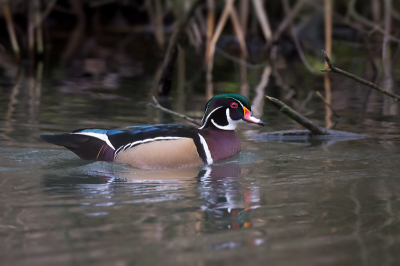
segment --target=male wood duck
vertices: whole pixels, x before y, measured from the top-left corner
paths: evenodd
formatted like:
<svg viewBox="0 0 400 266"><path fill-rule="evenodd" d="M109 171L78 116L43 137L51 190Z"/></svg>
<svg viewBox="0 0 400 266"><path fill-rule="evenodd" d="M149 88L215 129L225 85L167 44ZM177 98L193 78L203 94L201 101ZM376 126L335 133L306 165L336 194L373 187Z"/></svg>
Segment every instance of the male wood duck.
<svg viewBox="0 0 400 266"><path fill-rule="evenodd" d="M248 99L241 95L235 94L216 95L207 102L201 126L197 128L190 126L172 124L139 126L132 126L124 128L111 130L97 129L83 129L74 131L68 134L62 134L58 135L46 134L40 136L41 140L57 145L66 147L83 159L101 161L105 161L128 164L134 167L146 169L169 168L184 166L196 166L213 163L235 155L240 152L241 148L240 142L234 130L239 122L246 121L260 125L264 125L262 121L254 117L251 112L251 107Z"/></svg>

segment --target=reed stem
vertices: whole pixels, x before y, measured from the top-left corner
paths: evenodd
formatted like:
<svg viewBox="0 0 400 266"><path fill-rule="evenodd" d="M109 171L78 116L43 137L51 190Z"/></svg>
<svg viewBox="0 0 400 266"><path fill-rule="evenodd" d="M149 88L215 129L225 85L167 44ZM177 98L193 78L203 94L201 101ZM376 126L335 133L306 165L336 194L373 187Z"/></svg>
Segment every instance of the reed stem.
<svg viewBox="0 0 400 266"><path fill-rule="evenodd" d="M20 55L20 50L16 36L15 32L14 25L11 13L9 6L9 5L7 2L3 4L3 10L5 19L7 26L8 33L10 38L12 48L16 56L17 61L19 62L21 58Z"/></svg>

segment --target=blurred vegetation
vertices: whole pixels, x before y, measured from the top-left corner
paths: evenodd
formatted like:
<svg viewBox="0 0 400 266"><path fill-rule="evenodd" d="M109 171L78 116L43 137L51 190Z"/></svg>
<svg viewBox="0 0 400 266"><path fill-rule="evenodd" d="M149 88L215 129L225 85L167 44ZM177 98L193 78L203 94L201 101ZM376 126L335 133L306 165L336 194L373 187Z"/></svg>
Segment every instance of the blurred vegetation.
<svg viewBox="0 0 400 266"><path fill-rule="evenodd" d="M319 54L319 49L324 47L324 28L323 21L325 1L298 0L270 1L252 0L220 1L210 0L206 1L184 0L47 0L2 0L2 39L3 51L12 52L12 33L6 30L10 23L20 50L21 59L30 59L30 49L36 49L36 53L45 52L55 45L63 47L56 41L64 38L64 50L51 53L58 60L67 60L82 51L78 44L86 38L104 34L114 34L114 46L118 45L127 34L149 34L162 52L166 50L168 40L173 30L197 2L200 2L192 16L186 30L190 45L200 52L205 52L208 27L213 35L228 4L233 4L233 10L239 21L239 29L246 38L245 48L251 52L259 46L270 49L274 45L278 45L279 52L290 55L295 53L294 43L291 36L294 31L306 54ZM333 35L334 41L373 46L372 50L379 49L384 34L385 0L355 1L333 0ZM391 5L391 21L390 38L394 46L399 43L400 19L400 1L389 1ZM238 34L234 28L235 21L230 14L227 23L222 26L221 49L228 45L237 46ZM260 4L264 18L259 18L256 8ZM83 36L73 36L79 28ZM44 42L45 50L41 51L40 42ZM8 12L11 16L9 20L6 19ZM71 43L73 37L78 39Z"/></svg>
<svg viewBox="0 0 400 266"><path fill-rule="evenodd" d="M208 98L218 90L218 81L223 80L222 76L212 75L213 68L239 66L241 72L237 85L226 83L225 89L230 92L239 92L245 95L249 94L248 78L256 74L246 71L258 69L255 79L259 78L265 64L273 66L271 83L276 80L287 100L292 98L292 105L297 107L290 87L285 85L282 78L276 76L282 69L295 68L294 78L299 80L322 74L320 70L324 62L320 50L325 48L335 64L373 81L380 82L389 90L394 91L397 83L393 73L399 73L398 60L400 52L400 1L388 0L351 1L339 0L290 0L274 1L252 0L90 0L1 0L2 12L0 43L2 51L0 61L1 68L28 66L33 76L41 75L53 65L64 71L65 78L91 77L90 82L75 83L74 89L78 91L87 87L117 87L118 79L140 76L150 67L158 66L154 79L162 81L152 89L162 95L168 95L171 88L171 76L175 69L176 59L181 50L189 51L182 55L192 64L188 72L197 66L198 70L186 84L196 83L203 76L205 80L205 92ZM15 79L16 71L4 70L12 84ZM307 92L295 91L296 95L306 96ZM325 79L326 95L330 92Z"/></svg>

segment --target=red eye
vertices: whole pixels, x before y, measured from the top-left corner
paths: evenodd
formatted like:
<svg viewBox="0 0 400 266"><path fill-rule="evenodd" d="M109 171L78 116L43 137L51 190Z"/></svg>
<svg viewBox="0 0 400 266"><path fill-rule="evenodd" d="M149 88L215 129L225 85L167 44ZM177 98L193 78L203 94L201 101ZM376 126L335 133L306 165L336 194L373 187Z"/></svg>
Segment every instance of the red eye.
<svg viewBox="0 0 400 266"><path fill-rule="evenodd" d="M234 102L232 103L231 103L230 107L233 108L238 108L238 104Z"/></svg>

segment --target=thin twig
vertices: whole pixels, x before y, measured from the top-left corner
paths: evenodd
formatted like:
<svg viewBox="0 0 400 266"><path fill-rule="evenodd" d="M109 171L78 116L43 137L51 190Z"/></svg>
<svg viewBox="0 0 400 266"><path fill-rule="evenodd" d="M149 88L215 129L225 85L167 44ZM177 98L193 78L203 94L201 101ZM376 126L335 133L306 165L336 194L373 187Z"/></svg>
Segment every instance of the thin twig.
<svg viewBox="0 0 400 266"><path fill-rule="evenodd" d="M385 73L384 80L385 88L390 92L394 92L392 72L391 57L391 49L389 39L391 29L391 25L392 17L391 19L392 0L384 0L384 26L385 32L382 45L382 58L384 73ZM384 114L396 115L397 111L397 106L391 106L390 102L386 99L384 99Z"/></svg>
<svg viewBox="0 0 400 266"><path fill-rule="evenodd" d="M400 100L400 96L393 93L389 92L381 87L373 83L358 77L333 66L329 58L324 50L322 50L322 53L331 71L335 73L341 74L347 77L359 82L376 90L384 94L385 94L394 99L394 103L395 103ZM321 70L321 71L325 72L322 70Z"/></svg>
<svg viewBox="0 0 400 266"><path fill-rule="evenodd" d="M168 96L170 88L172 76L177 55L180 43L184 37L183 33L186 28L188 24L190 19L194 13L195 9L198 7L201 2L200 0L196 0L192 5L189 10L182 19L179 20L176 24L172 35L170 38L167 50L164 57L163 65L162 74L158 83L158 91L159 95L164 96Z"/></svg>
<svg viewBox="0 0 400 266"><path fill-rule="evenodd" d="M378 70L374 60L374 56L373 53L370 48L369 45L367 36L363 35L362 36L365 43L364 46L366 49L368 53L369 58L371 65L373 73L371 80L375 83L377 79L378 75ZM362 117L366 109L368 100L371 93L373 89L371 88L370 87L364 98L364 101L362 111ZM399 46L400 48L400 43Z"/></svg>
<svg viewBox="0 0 400 266"><path fill-rule="evenodd" d="M257 69L262 68L266 66L266 63L256 64L252 64L244 60L231 55L227 53L218 47L216 47L216 51L222 55L226 58L238 64L245 66L246 68L253 69Z"/></svg>
<svg viewBox="0 0 400 266"><path fill-rule="evenodd" d="M212 74L214 62L214 57L215 49L217 41L220 36L230 14L233 7L234 0L226 0L225 5L213 35L210 42L208 53L206 56L207 67L206 76L206 95L207 99L210 99L213 95L213 91Z"/></svg>
<svg viewBox="0 0 400 266"><path fill-rule="evenodd" d="M357 13L355 9L356 0L350 0L348 3L347 10L348 14L360 22L374 29L380 28L379 25L365 18ZM383 32L382 28L381 31Z"/></svg>
<svg viewBox="0 0 400 266"><path fill-rule="evenodd" d="M263 1L259 0L254 0L252 1L254 9L255 12L264 36L266 40L267 43L270 43L272 40L272 33L269 22L268 17L263 5Z"/></svg>
<svg viewBox="0 0 400 266"><path fill-rule="evenodd" d="M31 24L31 27L35 28L41 25L42 23L47 17L51 12L53 8L54 8L57 1L58 0L52 0L47 6L45 10L40 17L40 19L38 19L34 22L36 23Z"/></svg>
<svg viewBox="0 0 400 266"><path fill-rule="evenodd" d="M308 62L306 58L300 43L298 39L297 34L292 26L291 33L296 48L300 58L304 65L311 74L317 74L317 72Z"/></svg>
<svg viewBox="0 0 400 266"><path fill-rule="evenodd" d="M341 16L339 13L335 12L334 15L335 21L336 23L340 22L345 24L352 28L353 28L362 33L369 35L376 31L376 29L372 29L371 31L366 31L362 26L362 24L355 23L351 22L349 18ZM308 4L309 4L316 8L320 10L323 10L323 8L320 4L319 1L309 1ZM389 37L392 41L400 43L400 39L395 38L394 36L390 35ZM378 31L381 33L383 33L383 31L380 27Z"/></svg>
<svg viewBox="0 0 400 266"><path fill-rule="evenodd" d="M98 1L94 0L96 1L92 1L89 3L89 7L94 8L99 7L103 5L109 4L114 2L117 0L96 0Z"/></svg>
<svg viewBox="0 0 400 266"><path fill-rule="evenodd" d="M381 20L381 7L380 0L371 0L371 5L372 17L375 24L380 24Z"/></svg>
<svg viewBox="0 0 400 266"><path fill-rule="evenodd" d="M154 22L155 30L155 36L159 45L159 46L163 51L164 49L164 43L165 41L163 23L163 13L161 3L161 1L156 0L154 4L155 5L154 8L155 18Z"/></svg>
<svg viewBox="0 0 400 266"><path fill-rule="evenodd" d="M16 56L18 62L19 60L20 62L20 50L16 36L12 16L9 5L7 2L3 4L3 8L4 16L7 26L7 28L13 50Z"/></svg>
<svg viewBox="0 0 400 266"><path fill-rule="evenodd" d="M207 22L206 41L205 61L206 66L207 65L209 60L210 60L209 56L211 47L211 41L213 36L215 24L215 4L214 0L208 0L207 3Z"/></svg>
<svg viewBox="0 0 400 266"><path fill-rule="evenodd" d="M310 72L311 73L315 75L317 74L317 72L308 62L305 56L299 40L297 36L297 32L295 30L293 26L292 21L289 22L290 32L292 37L295 44L296 49L301 60L304 65ZM282 3L285 12L285 16L287 17L294 13L293 12L290 7L289 2L288 0L283 0Z"/></svg>
<svg viewBox="0 0 400 266"><path fill-rule="evenodd" d="M305 99L302 101L298 110L301 112L305 107L307 103L311 100L313 95L314 95L314 91L309 91L308 95L307 95L306 99Z"/></svg>
<svg viewBox="0 0 400 266"><path fill-rule="evenodd" d="M332 13L333 5L332 0L324 0L324 11L325 45L325 50L328 56L331 56L332 46ZM324 73L324 86L326 101L329 104L331 104L331 84L328 73ZM330 129L332 127L331 114L332 116L331 110L326 105L325 110L325 114L326 128ZM325 70L328 66L326 62L324 65Z"/></svg>
<svg viewBox="0 0 400 266"><path fill-rule="evenodd" d="M394 18L400 21L400 13L398 13L395 9L391 9L392 15Z"/></svg>
<svg viewBox="0 0 400 266"><path fill-rule="evenodd" d="M298 0L295 5L288 15L287 13L285 17L285 19L280 24L277 29L274 33L273 35L273 39L274 41L278 40L281 35L287 27L291 25L291 23L300 11L305 3L309 1L307 0Z"/></svg>
<svg viewBox="0 0 400 266"><path fill-rule="evenodd" d="M363 35L362 36L362 37L365 43L365 44L362 46L366 48L373 72L372 80L375 82L378 75L378 70L376 64L374 60L374 55L370 48L367 36ZM399 47L400 47L400 42L399 45L398 43Z"/></svg>
<svg viewBox="0 0 400 266"><path fill-rule="evenodd" d="M24 75L20 72L18 72L16 78L15 83L11 91L10 96L10 100L8 104L7 111L5 118L5 122L10 122L10 120L15 109L14 105L18 102L17 97L19 93L21 84L21 77Z"/></svg>
<svg viewBox="0 0 400 266"><path fill-rule="evenodd" d="M193 18L192 21L189 27L187 28L192 30L195 43L193 43L197 51L199 50L201 46L203 41L202 38L201 31L199 26Z"/></svg>
<svg viewBox="0 0 400 266"><path fill-rule="evenodd" d="M76 0L69 0L69 3L73 12L77 19L77 23L70 35L68 42L65 47L66 47L61 56L63 62L64 61L65 62L69 60L77 50L80 43L84 36L84 32L86 27L86 14L84 8L84 4L82 1Z"/></svg>
<svg viewBox="0 0 400 266"><path fill-rule="evenodd" d="M392 65L395 65L400 54L400 42L397 46L396 51L395 51L393 56L392 59ZM392 77L393 75L394 67L393 69L393 66L391 70L392 72Z"/></svg>
<svg viewBox="0 0 400 266"><path fill-rule="evenodd" d="M327 135L330 134L326 132L326 129L316 125L311 121L295 111L282 102L277 99L272 97L266 96L267 99L277 108L283 113L287 115L301 125L310 130L313 135Z"/></svg>
<svg viewBox="0 0 400 266"><path fill-rule="evenodd" d="M213 60L213 58L215 51L216 44L225 26L225 25L233 7L234 0L228 0L225 4L223 11L217 24L216 28L210 41L210 43L209 54L205 55L209 58L205 60L207 61L205 62L209 62Z"/></svg>
<svg viewBox="0 0 400 266"><path fill-rule="evenodd" d="M27 28L28 36L28 44L29 58L31 62L32 66L35 60L35 53L34 51L35 45L34 24L34 11L36 8L37 0L31 0L29 4L28 15L28 30Z"/></svg>
<svg viewBox="0 0 400 266"><path fill-rule="evenodd" d="M329 104L321 94L319 91L316 91L316 93L324 102L331 110L333 114L337 117L338 121L340 118L340 117L335 111L332 107L331 104Z"/></svg>
<svg viewBox="0 0 400 266"><path fill-rule="evenodd" d="M272 72L272 68L270 65L266 65L262 74L260 82L255 89L256 95L253 100L251 107L253 112L256 117L261 117L263 113L263 108L265 100L264 99L264 92L269 82L269 78L270 78Z"/></svg>
<svg viewBox="0 0 400 266"><path fill-rule="evenodd" d="M37 52L39 55L43 53L44 49L43 42L43 33L41 25L40 26L39 24L41 20L42 15L41 14L41 2L39 1L37 1L35 6L34 15L34 20L35 24L38 24L39 26L36 27L36 46Z"/></svg>
<svg viewBox="0 0 400 266"><path fill-rule="evenodd" d="M234 6L233 5L230 13L230 17L234 28L234 30L238 39L239 44L243 54L246 59L248 56L247 47L245 39L245 35L243 30L239 21L238 15Z"/></svg>
<svg viewBox="0 0 400 266"><path fill-rule="evenodd" d="M164 49L164 45L165 39L164 35L163 22L163 13L161 5L161 1L155 0L157 1L147 0L146 0L144 4L146 6L150 22L154 28L154 35L156 42L161 50L163 51Z"/></svg>
<svg viewBox="0 0 400 266"><path fill-rule="evenodd" d="M239 9L238 7L239 13L239 18L241 26L244 36L246 36L248 23L249 13L249 1L247 0L241 0L239 4Z"/></svg>
<svg viewBox="0 0 400 266"><path fill-rule="evenodd" d="M379 24L375 24L375 23L369 20L358 14L355 10L355 4L356 0L350 0L348 3L348 14L349 14L358 21L365 25L366 25L372 28L372 32L378 31L379 32L382 34L385 34L385 30L380 27ZM391 35L388 36L389 39L396 42L400 42L400 39L397 38Z"/></svg>
<svg viewBox="0 0 400 266"><path fill-rule="evenodd" d="M179 37L180 33L176 30L171 38L170 43L174 43L174 45L169 47L165 56L162 69L162 74L159 80L158 89L158 95L167 97L168 96L172 86L172 79L175 68L177 56L180 48L178 38L179 40Z"/></svg>
<svg viewBox="0 0 400 266"><path fill-rule="evenodd" d="M199 8L197 8L194 15L195 17L195 19L199 26L199 30L200 30L202 36L205 36L207 33L207 26L206 21L204 17L201 9Z"/></svg>
<svg viewBox="0 0 400 266"><path fill-rule="evenodd" d="M188 121L197 125L199 126L203 125L198 120L191 118L185 115L183 115L179 113L172 111L161 106L158 102L154 96L153 95L153 100L155 103L156 104L149 103L149 107L150 106L154 108L158 109L164 112L171 114Z"/></svg>

